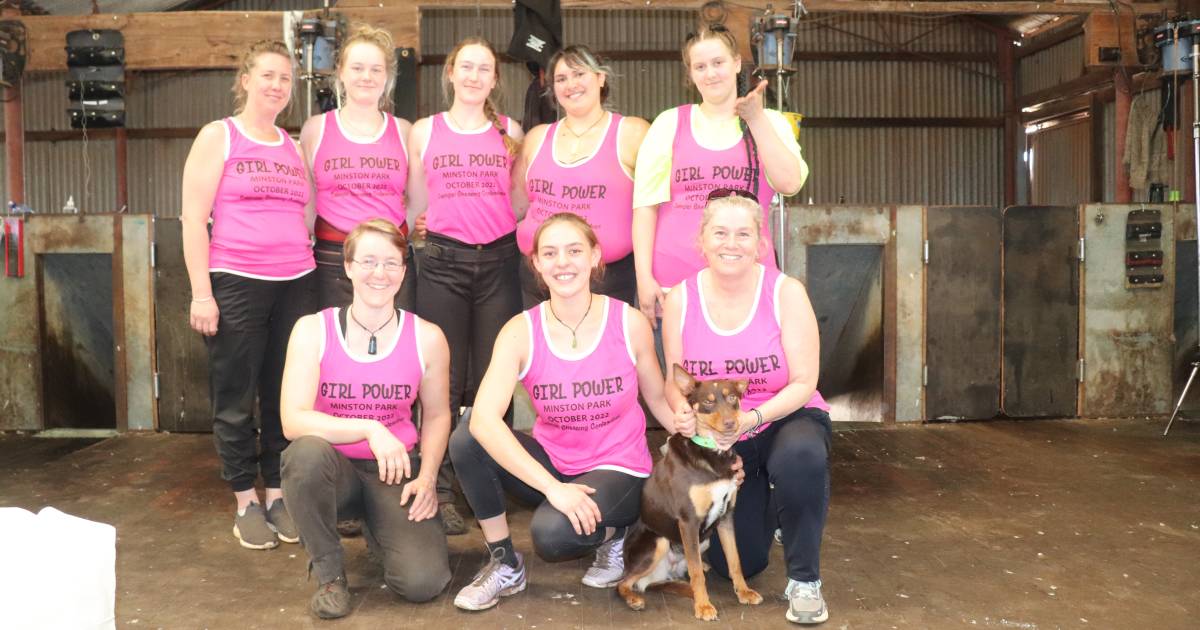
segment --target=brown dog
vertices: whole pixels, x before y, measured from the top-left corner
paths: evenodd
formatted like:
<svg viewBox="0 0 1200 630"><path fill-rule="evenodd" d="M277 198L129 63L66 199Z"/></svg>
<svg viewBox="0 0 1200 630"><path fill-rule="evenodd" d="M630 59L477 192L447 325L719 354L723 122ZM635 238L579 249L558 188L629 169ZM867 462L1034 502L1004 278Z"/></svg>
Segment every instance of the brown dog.
<svg viewBox="0 0 1200 630"><path fill-rule="evenodd" d="M618 586L618 591L632 609L641 610L646 605L642 593L651 585L693 598L695 617L704 620L716 620L717 611L708 598L701 555L708 545L708 539L715 527L724 550L735 591L741 604L760 604L763 598L747 585L742 573L735 541L733 515L738 487L734 465L737 457L731 449L720 451L677 434L669 437L664 448L664 457L655 467L643 490L640 519L632 528L625 542L625 574ZM698 434L714 432L728 434L736 429L741 399L747 388L746 380L716 380L700 382L676 363L672 372L676 383L696 413ZM687 574L691 584L679 581Z"/></svg>

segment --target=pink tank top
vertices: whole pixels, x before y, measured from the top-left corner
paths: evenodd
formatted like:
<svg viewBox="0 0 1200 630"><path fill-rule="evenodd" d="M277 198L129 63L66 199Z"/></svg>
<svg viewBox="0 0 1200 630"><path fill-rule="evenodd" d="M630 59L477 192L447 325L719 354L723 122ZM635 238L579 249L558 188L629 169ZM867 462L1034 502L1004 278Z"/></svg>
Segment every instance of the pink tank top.
<svg viewBox="0 0 1200 630"><path fill-rule="evenodd" d="M527 213L517 228L518 246L527 255L531 252L535 231L547 217L560 212L572 212L584 218L593 228L601 246L603 261L609 263L622 259L632 253L632 210L633 180L622 166L618 154L618 138L622 116L612 113L604 139L593 155L572 164L562 164L553 154L553 140L561 122L552 123L526 172L526 186L529 202Z"/></svg>
<svg viewBox="0 0 1200 630"><path fill-rule="evenodd" d="M228 118L223 121L227 137L224 168L213 204L212 215L213 222L209 254L209 270L271 280L284 280L299 277L315 268L311 240L305 218L305 207L311 195L304 162L293 140L282 129L276 128L280 139L274 143L262 143L245 136L234 119Z"/></svg>
<svg viewBox="0 0 1200 630"><path fill-rule="evenodd" d="M384 424L394 436L410 450L417 444L418 434L412 421L411 408L416 400L424 369L417 333L420 319L408 312L398 309L399 329L390 348L382 348L377 356L350 355L338 321L338 308L327 308L320 312L324 330L324 339L320 365L320 379L314 410L336 417L374 420ZM367 441L332 445L350 459L376 459Z"/></svg>
<svg viewBox="0 0 1200 630"><path fill-rule="evenodd" d="M395 116L385 114L386 120L377 137L364 141L353 140L343 132L338 112L334 110L323 115L323 130L313 161L313 176L316 189L316 213L337 229L347 233L363 221L378 217L386 219L400 228L407 222L404 198L408 173L407 149Z"/></svg>
<svg viewBox="0 0 1200 630"><path fill-rule="evenodd" d="M719 188L749 189L753 179L744 140L725 150L714 151L701 146L694 137L691 124L693 105L677 107L677 125L672 148L672 164L669 201L660 204L657 216L652 273L661 287L672 287L708 265L698 249L699 224L709 191ZM774 249L770 228L770 204L774 193L760 164L758 190L753 192L763 208L762 235L765 246L758 261L775 269Z"/></svg>
<svg viewBox="0 0 1200 630"><path fill-rule="evenodd" d="M516 226L510 199L512 158L508 153L500 133L490 124L476 131L464 132L452 129L446 120L447 113L431 116L431 132L423 157L428 195L427 229L431 232L472 244L486 244L512 233ZM501 116L499 121L507 128L508 118Z"/></svg>
<svg viewBox="0 0 1200 630"><path fill-rule="evenodd" d="M781 272L759 265L759 287L754 304L745 322L735 330L720 330L710 320L704 300L700 277L706 270L697 273L683 283L684 298L681 322L682 344L682 366L700 380L725 379L746 379L750 382L741 402L742 409L747 410L761 406L789 382L789 368L782 344L779 308L779 294L784 278ZM805 406L829 411L829 406L819 392L815 392Z"/></svg>
<svg viewBox="0 0 1200 630"><path fill-rule="evenodd" d="M566 475L576 475L598 469L614 470L641 477L649 476L652 463L645 436L646 426L645 416L638 402L638 382L633 352L628 341L627 330L628 304L604 296L603 331L591 348L570 357L551 347L545 327L545 318L549 316L545 302L525 312L524 316L531 342L529 361L521 377L537 415L532 434L545 449L556 469Z"/></svg>

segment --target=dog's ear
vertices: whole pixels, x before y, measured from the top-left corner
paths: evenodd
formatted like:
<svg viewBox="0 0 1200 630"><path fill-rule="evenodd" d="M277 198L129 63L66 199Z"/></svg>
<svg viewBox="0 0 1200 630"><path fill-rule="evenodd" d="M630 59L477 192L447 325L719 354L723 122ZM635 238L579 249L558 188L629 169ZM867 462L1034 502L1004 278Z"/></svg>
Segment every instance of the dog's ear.
<svg viewBox="0 0 1200 630"><path fill-rule="evenodd" d="M684 396L689 395L695 389L697 382L695 378L684 368L676 362L673 366L673 377L676 385Z"/></svg>
<svg viewBox="0 0 1200 630"><path fill-rule="evenodd" d="M739 396L744 396L748 388L748 380L744 379L741 379L733 381Z"/></svg>

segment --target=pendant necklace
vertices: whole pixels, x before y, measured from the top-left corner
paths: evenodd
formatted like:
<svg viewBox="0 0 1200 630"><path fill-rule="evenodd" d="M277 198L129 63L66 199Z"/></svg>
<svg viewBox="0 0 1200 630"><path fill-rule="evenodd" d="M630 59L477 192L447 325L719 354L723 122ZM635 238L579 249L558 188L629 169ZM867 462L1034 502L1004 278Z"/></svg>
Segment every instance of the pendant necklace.
<svg viewBox="0 0 1200 630"><path fill-rule="evenodd" d="M571 151L572 158L577 158L576 154L582 138L585 135L597 126L601 121L605 119L607 112L602 111L602 115L581 132L577 133L568 125L566 119L563 120L561 126L574 137ZM577 159L572 161L578 161Z"/></svg>
<svg viewBox="0 0 1200 630"><path fill-rule="evenodd" d="M589 293L589 302L586 310L583 316L574 328L568 325L560 319L554 311L552 306L548 300L547 304L552 315L559 323L570 330L572 335L571 346L573 350L577 348L577 341L576 332L589 315L592 302L592 297Z"/></svg>
<svg viewBox="0 0 1200 630"><path fill-rule="evenodd" d="M351 318L357 325L369 334L368 355L375 355L377 352L377 341L376 334L390 323L395 311L390 312L388 319L380 326L373 330L370 329L357 320L351 308L347 308Z"/></svg>

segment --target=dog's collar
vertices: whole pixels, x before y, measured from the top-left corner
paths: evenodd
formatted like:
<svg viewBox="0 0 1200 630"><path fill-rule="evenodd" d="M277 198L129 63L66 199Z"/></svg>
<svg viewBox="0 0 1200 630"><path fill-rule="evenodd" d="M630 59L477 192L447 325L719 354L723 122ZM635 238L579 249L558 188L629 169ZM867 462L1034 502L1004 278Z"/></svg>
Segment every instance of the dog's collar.
<svg viewBox="0 0 1200 630"><path fill-rule="evenodd" d="M690 438L692 442L701 447L711 450L718 451L720 450L716 441L712 437L695 434Z"/></svg>

